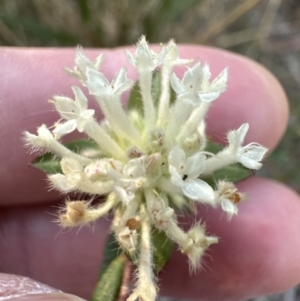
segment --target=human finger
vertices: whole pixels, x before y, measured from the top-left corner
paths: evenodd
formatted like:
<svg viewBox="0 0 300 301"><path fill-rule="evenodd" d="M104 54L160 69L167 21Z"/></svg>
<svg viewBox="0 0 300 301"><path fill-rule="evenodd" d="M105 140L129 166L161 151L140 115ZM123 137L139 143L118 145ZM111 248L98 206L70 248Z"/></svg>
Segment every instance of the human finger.
<svg viewBox="0 0 300 301"><path fill-rule="evenodd" d="M19 301L80 301L84 301L84 300L76 296L64 293L56 289L49 286L33 280L27 277L14 275L10 274L4 274L0 273L0 300Z"/></svg>
<svg viewBox="0 0 300 301"><path fill-rule="evenodd" d="M54 191L47 193L47 182L43 173L28 166L36 154L29 155L23 144L22 134L26 130L35 133L36 127L44 123L50 126L58 119L58 115L51 109L47 101L54 94L71 95L70 85L79 84L71 79L62 71L63 66L73 66L74 49L27 49L1 48L0 53L0 98L2 102L2 109L0 113L1 131L1 145L5 146L0 149L0 159L2 163L0 171L0 190L2 198L0 201L2 205L35 203L51 201L58 198L59 194ZM277 144L286 127L288 112L286 97L281 87L277 81L266 69L254 62L241 56L225 51L207 47L195 46L181 46L182 57L198 59L209 62L214 76L227 66L229 66L230 74L227 91L214 103L208 115L207 121L209 134L218 140L224 141L225 136L229 129L238 128L241 124L247 122L251 125L245 143L255 141L262 144L271 149ZM129 76L136 78L133 70L126 61L123 47L115 50L90 50L85 52L93 59L99 52L103 52L106 56L102 71L108 78L112 78L123 64L129 68ZM177 68L178 75L182 75L184 68ZM91 102L91 106L95 106L95 103Z"/></svg>
<svg viewBox="0 0 300 301"><path fill-rule="evenodd" d="M182 254L178 253L171 259L165 271L162 275L162 286L166 292L171 292L179 298L186 296L194 300L200 296L206 300L242 300L268 294L282 292L296 285L300 280L300 240L296 234L300 226L299 216L300 212L300 198L295 192L283 185L270 180L253 177L238 184L238 188L247 194L247 200L239 205L239 213L229 221L220 211L210 208L202 208L198 217L207 223L209 232L219 236L219 243L211 247L202 270L197 275L189 277L189 272Z"/></svg>
<svg viewBox="0 0 300 301"><path fill-rule="evenodd" d="M266 294L282 291L296 284L300 278L300 240L295 236L300 226L300 206L299 197L287 187L272 181L258 178L251 178L239 184L239 189L248 194L248 200L239 205L239 214L229 222L221 211L203 206L199 208L199 219L206 223L208 232L219 237L219 243L210 247L205 258L203 269L192 275L189 274L187 258L177 250L160 275L161 294L183 298L214 300L240 300ZM18 274L25 274L64 291L86 298L90 296L97 280L103 247L105 243L105 235L108 231L109 221L102 219L92 228L75 229L70 232L59 232L59 228L50 220L54 218L49 214L50 208L37 206L24 209L18 208L1 210L0 215L0 243L2 247L0 267L3 272Z"/></svg>

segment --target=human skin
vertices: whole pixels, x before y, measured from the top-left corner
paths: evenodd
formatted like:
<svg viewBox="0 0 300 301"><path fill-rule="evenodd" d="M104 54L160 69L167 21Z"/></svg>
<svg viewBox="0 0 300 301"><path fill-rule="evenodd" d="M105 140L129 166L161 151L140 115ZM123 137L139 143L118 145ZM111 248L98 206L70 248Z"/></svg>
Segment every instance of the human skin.
<svg viewBox="0 0 300 301"><path fill-rule="evenodd" d="M102 250L108 231L109 219L102 218L93 228L84 228L79 231L60 231L58 225L52 222L54 218L52 214L65 197L54 191L48 191L45 174L29 166L29 162L36 156L24 148L22 134L25 130L34 133L43 122L49 126L60 118L47 101L54 94L72 95L70 87L78 83L63 72L63 66L72 67L75 53L74 49L40 49L0 48L0 161L0 272L5 273L0 275L0 297L11 295L16 300L79 300L76 296L61 293L35 284L29 280L11 274L27 276L68 293L88 299L96 282ZM300 226L300 202L296 193L281 184L254 176L238 184L241 191L247 193L247 200L239 206L239 214L228 221L221 211L203 206L199 207L199 216L188 221L183 220L184 227L199 219L206 222L209 233L219 237L220 242L210 247L201 270L190 276L186 257L177 250L159 277L160 294L184 298L214 300L240 300L264 294L286 290L300 281L300 240L296 235ZM276 79L260 65L243 57L225 51L199 46L180 46L181 57L209 62L214 77L224 68L229 65L229 79L227 91L213 103L207 117L208 132L213 139L224 143L228 130L238 128L242 123L249 122L250 128L245 143L257 142L273 150L284 133L288 117L288 107L285 94ZM124 49L112 50L87 50L86 54L93 59L101 52L106 54L102 71L110 80L122 66L127 65L130 78L137 78L133 70L125 60ZM175 70L180 77L183 73L184 68L179 68ZM26 293L36 294L34 299L32 295L26 297ZM96 103L91 101L91 107L96 108Z"/></svg>

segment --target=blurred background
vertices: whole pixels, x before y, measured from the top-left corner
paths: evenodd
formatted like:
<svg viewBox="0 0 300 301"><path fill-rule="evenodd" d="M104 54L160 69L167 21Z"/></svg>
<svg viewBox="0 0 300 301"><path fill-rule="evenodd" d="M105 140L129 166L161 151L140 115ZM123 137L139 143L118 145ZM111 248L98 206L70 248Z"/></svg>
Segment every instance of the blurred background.
<svg viewBox="0 0 300 301"><path fill-rule="evenodd" d="M125 0L119 1L101 0L0 0L0 45L10 46L73 47L78 44L87 47L112 47L134 44L143 33L151 43L167 42L172 37L179 43L206 44L226 49L249 57L259 62L273 72L281 82L290 100L291 114L287 131L281 143L265 164L261 174L271 177L290 185L300 193L300 161L298 157L300 150L299 136L300 132L300 105L298 104L300 95L300 0L294 0L141 0ZM286 293L274 296L263 297L255 300L289 301L300 300L300 290L296 288Z"/></svg>

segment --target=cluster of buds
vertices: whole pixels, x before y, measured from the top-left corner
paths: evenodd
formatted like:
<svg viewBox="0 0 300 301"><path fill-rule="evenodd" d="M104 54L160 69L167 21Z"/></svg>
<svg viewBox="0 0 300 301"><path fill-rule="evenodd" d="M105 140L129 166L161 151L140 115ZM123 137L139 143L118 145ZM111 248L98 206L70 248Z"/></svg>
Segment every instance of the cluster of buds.
<svg viewBox="0 0 300 301"><path fill-rule="evenodd" d="M257 143L243 144L249 127L247 123L227 134L228 146L216 154L206 151L205 116L211 104L225 91L227 86L228 70L224 69L215 79L211 80L209 65L198 62L187 70L181 80L172 72L175 65L189 65L191 61L180 58L176 44L172 40L157 52L151 50L143 36L138 42L135 54L126 51L127 60L136 70L140 89L141 109L124 110L122 106L121 95L133 87L134 82L128 78L126 68L122 68L111 83L100 70L103 60L102 54L93 62L86 57L81 48L77 49L75 69L67 69L68 73L79 80L95 98L105 118L99 124L95 119L93 110L88 108L87 98L79 87L73 87L74 99L55 95L51 101L62 119L49 129L45 124L38 128L37 135L25 132L26 143L35 150L50 151L61 159L60 163L62 172L48 176L51 185L63 193L78 192L96 196L105 196L106 200L96 206L83 200L66 201L65 207L60 214L59 219L62 227L81 226L90 223L112 211L114 215L112 230L118 243L127 252L137 252L139 256L136 286L128 300L155 300L157 292L153 272L153 248L150 230L154 227L159 231L163 231L170 240L174 241L189 258L190 266L194 269L198 267L204 252L210 245L218 242L217 237L206 235L204 225L197 224L185 233L178 224L175 211L177 204L186 205L197 203L220 207L231 217L238 212L237 204L244 198L232 182L220 181L213 188L203 179L218 170L238 162L250 169L259 169L267 149ZM96 143L99 151L97 157L71 151L59 142L60 138L75 130L84 133ZM152 89L153 75L157 70L161 70L160 96L154 97ZM176 95L175 101L171 101L171 87Z"/></svg>

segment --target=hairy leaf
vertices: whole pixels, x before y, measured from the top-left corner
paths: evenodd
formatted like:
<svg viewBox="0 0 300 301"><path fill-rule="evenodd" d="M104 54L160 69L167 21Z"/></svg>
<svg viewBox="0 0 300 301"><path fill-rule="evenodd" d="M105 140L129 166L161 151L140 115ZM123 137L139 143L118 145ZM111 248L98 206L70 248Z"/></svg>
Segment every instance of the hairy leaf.
<svg viewBox="0 0 300 301"><path fill-rule="evenodd" d="M208 141L208 143L205 149L205 151L210 152L215 154L221 151L222 149L223 151L224 146L218 143L210 141Z"/></svg>
<svg viewBox="0 0 300 301"><path fill-rule="evenodd" d="M227 181L235 183L245 179L251 176L252 175L251 170L248 169L242 165L238 163L231 165L216 171L211 175L203 178L200 178L205 181L212 186L216 186L214 185L220 180Z"/></svg>
<svg viewBox="0 0 300 301"><path fill-rule="evenodd" d="M124 269L127 259L126 255L121 254L112 261L106 268L100 279L97 283L91 299L91 301L115 301L119 293L122 282Z"/></svg>
<svg viewBox="0 0 300 301"><path fill-rule="evenodd" d="M100 275L104 273L106 269L114 259L118 257L122 252L121 250L120 252L120 247L118 243L115 238L114 234L112 233L110 233L107 239L103 253L103 262L102 260L100 271Z"/></svg>
<svg viewBox="0 0 300 301"><path fill-rule="evenodd" d="M143 108L141 92L138 82L137 84L136 82L131 90L131 91L127 104L127 109L128 111L132 110L136 110L137 111L141 114L143 114Z"/></svg>
<svg viewBox="0 0 300 301"><path fill-rule="evenodd" d="M143 108L141 92L140 88L138 83L135 83L135 84L131 91L127 105L127 110L135 110L143 114ZM152 85L152 95L155 106L158 106L159 100L161 93L161 72L157 71L156 70L153 74ZM170 104L174 103L176 95L175 94L174 90L170 87Z"/></svg>
<svg viewBox="0 0 300 301"><path fill-rule="evenodd" d="M158 273L164 266L167 262L171 256L173 251L174 245L174 243L167 237L163 231L158 231L157 229L153 229L152 232L152 238L154 249L153 255L155 267L154 269L155 273Z"/></svg>

